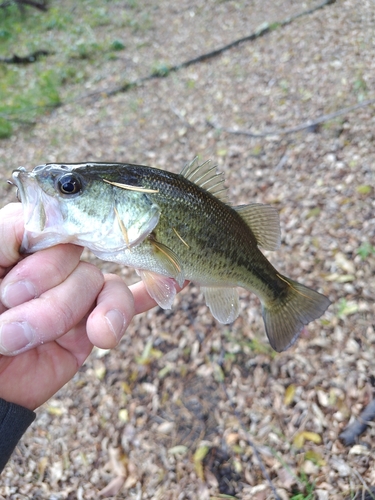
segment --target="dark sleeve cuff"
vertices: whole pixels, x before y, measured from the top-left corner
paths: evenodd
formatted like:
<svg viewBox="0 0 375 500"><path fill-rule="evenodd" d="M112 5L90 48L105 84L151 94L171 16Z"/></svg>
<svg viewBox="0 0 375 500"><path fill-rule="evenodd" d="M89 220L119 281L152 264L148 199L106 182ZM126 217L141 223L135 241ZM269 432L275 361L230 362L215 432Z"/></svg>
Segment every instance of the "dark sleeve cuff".
<svg viewBox="0 0 375 500"><path fill-rule="evenodd" d="M34 420L36 416L34 412L14 403L10 403L0 398L0 472L2 471L21 437L29 426Z"/></svg>

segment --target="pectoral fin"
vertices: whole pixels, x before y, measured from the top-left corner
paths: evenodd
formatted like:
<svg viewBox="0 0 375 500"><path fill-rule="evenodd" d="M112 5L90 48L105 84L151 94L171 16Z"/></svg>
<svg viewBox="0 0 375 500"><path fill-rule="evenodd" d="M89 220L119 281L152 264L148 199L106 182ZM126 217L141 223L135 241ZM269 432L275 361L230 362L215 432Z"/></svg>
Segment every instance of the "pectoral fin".
<svg viewBox="0 0 375 500"><path fill-rule="evenodd" d="M144 283L148 293L158 304L161 308L166 309L170 309L176 294L175 281L171 278L166 277L150 271L141 270L137 270L137 273L141 278Z"/></svg>
<svg viewBox="0 0 375 500"><path fill-rule="evenodd" d="M129 218L125 207L121 205L121 202L114 206L115 220L115 224L119 227L124 240L124 242L127 248L131 248L136 246L149 236L152 231L158 224L160 216L160 211L157 205L150 203L145 204L143 212L137 215L137 217Z"/></svg>
<svg viewBox="0 0 375 500"><path fill-rule="evenodd" d="M159 263L163 268L168 275L176 280L181 288L185 280L184 272L178 256L170 248L154 239L155 238L150 237L150 241L153 246L154 250L154 255L157 259Z"/></svg>
<svg viewBox="0 0 375 500"><path fill-rule="evenodd" d="M239 301L237 288L227 287L201 287L201 289L204 294L207 306L210 308L212 314L220 323L227 324L232 322L239 316Z"/></svg>

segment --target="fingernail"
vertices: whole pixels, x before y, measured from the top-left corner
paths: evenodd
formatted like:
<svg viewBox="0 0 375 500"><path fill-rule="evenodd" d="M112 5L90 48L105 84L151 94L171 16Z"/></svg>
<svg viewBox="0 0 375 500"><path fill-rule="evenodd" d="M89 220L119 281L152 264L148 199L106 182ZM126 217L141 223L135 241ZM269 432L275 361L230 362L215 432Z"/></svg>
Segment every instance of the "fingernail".
<svg viewBox="0 0 375 500"><path fill-rule="evenodd" d="M124 315L118 310L111 310L106 314L105 318L109 326L117 341L118 342L119 342L124 332L126 322L125 319Z"/></svg>
<svg viewBox="0 0 375 500"><path fill-rule="evenodd" d="M35 298L37 297L37 292L33 284L29 281L25 280L8 284L5 288L3 292L2 297L4 304L9 307L13 307Z"/></svg>
<svg viewBox="0 0 375 500"><path fill-rule="evenodd" d="M35 333L27 322L16 322L12 323L3 324L0 328L0 348L1 352L5 354L9 354L14 353L26 347L30 344L34 337L34 333Z"/></svg>

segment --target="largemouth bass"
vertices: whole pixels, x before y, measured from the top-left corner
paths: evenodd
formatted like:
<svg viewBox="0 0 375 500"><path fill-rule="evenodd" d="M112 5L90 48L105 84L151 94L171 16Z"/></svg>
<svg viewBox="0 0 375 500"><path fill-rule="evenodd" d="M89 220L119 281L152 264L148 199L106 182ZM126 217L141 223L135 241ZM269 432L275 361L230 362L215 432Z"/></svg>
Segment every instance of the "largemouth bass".
<svg viewBox="0 0 375 500"><path fill-rule="evenodd" d="M258 248L274 250L279 246L280 236L278 213L273 207L256 203L233 207L229 205L223 176L207 162L200 165L195 161L185 166L180 175L142 165L112 163L48 164L38 166L30 173L21 167L13 172L13 182L17 186L24 210L25 226L22 250L29 253L61 243L72 243L87 247L100 258L134 267L144 282L148 292L162 308L170 308L176 293L176 281L181 287L186 279L201 286L207 304L216 320L225 324L233 322L239 314L238 286L255 293L261 301L266 332L271 345L277 351L283 351L293 344L304 326L322 315L331 302L325 296L280 274Z"/></svg>

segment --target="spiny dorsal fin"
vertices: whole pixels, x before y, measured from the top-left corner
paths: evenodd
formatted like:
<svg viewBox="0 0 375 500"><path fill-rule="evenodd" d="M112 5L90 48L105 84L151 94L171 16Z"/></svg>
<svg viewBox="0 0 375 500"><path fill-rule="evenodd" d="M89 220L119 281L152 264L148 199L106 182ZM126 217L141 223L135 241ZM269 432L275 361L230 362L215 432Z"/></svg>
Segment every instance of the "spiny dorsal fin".
<svg viewBox="0 0 375 500"><path fill-rule="evenodd" d="M200 165L197 156L193 161L185 166L181 172L181 175L191 182L192 182L209 192L221 201L225 203L228 203L227 189L224 184L224 173L217 173L216 166L212 166L210 160L207 161Z"/></svg>
<svg viewBox="0 0 375 500"><path fill-rule="evenodd" d="M248 205L244 205L233 207L250 228L256 239L259 246L267 250L276 250L280 244L280 228L278 212L273 206L254 203Z"/></svg>

